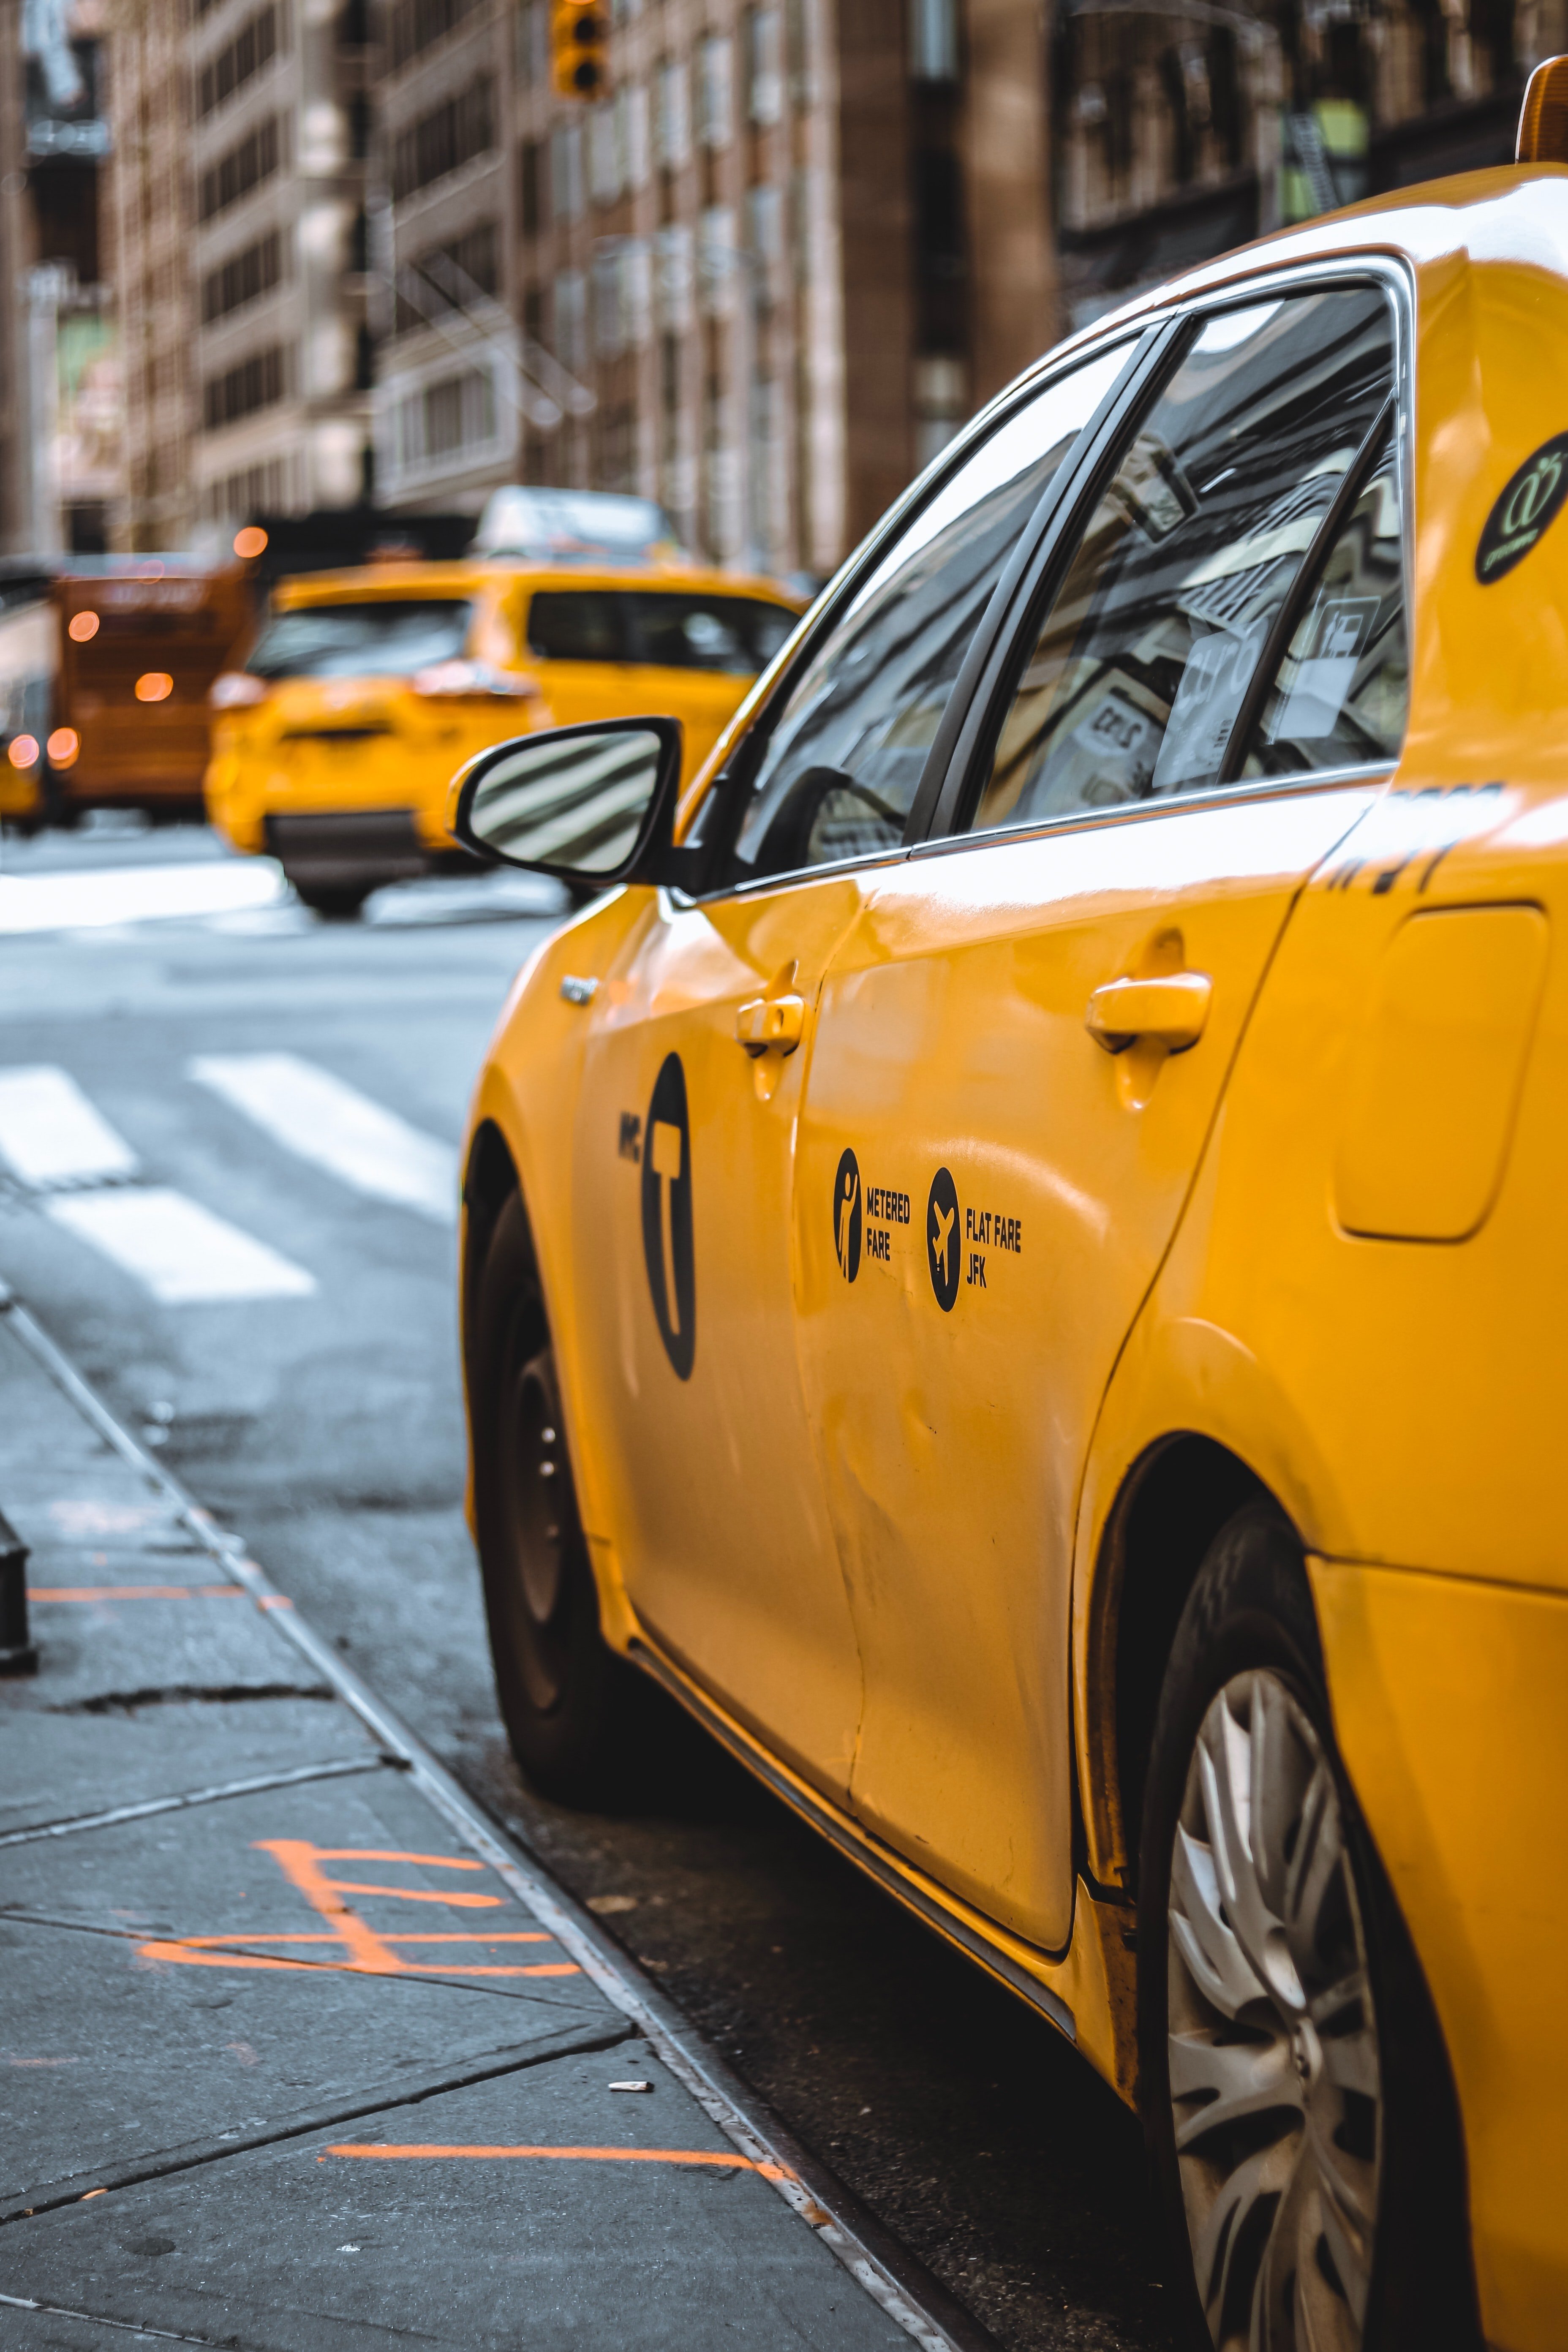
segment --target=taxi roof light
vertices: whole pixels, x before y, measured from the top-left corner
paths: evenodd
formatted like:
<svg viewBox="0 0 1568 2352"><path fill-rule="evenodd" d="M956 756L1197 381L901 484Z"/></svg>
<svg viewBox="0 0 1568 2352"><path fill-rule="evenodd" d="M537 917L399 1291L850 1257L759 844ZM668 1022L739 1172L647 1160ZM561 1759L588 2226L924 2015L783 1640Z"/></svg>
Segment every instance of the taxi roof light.
<svg viewBox="0 0 1568 2352"><path fill-rule="evenodd" d="M1568 56L1558 56L1546 59L1531 72L1523 98L1516 143L1516 161L1521 163L1568 163Z"/></svg>

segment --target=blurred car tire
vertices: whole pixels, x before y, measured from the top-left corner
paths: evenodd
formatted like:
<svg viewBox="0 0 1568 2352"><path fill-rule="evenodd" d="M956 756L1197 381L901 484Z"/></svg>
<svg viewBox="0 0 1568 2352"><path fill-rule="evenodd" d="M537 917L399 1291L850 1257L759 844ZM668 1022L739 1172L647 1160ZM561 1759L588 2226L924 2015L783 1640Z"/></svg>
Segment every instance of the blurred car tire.
<svg viewBox="0 0 1568 2352"><path fill-rule="evenodd" d="M477 1532L498 1694L514 1757L535 1788L564 1802L607 1807L622 1792L650 1692L641 1675L611 1650L601 1633L596 1591L578 1514L548 1327L523 1203L514 1192L500 1209L479 1278L469 1358Z"/></svg>

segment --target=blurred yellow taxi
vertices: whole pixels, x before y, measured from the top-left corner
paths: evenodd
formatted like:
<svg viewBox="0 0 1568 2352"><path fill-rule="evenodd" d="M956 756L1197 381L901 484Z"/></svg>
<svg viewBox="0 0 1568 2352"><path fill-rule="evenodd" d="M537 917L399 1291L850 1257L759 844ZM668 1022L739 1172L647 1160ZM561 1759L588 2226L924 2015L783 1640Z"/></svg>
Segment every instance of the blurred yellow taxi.
<svg viewBox="0 0 1568 2352"><path fill-rule="evenodd" d="M377 886L435 870L454 856L443 814L453 771L491 742L549 725L653 710L682 720L689 772L695 773L756 672L766 666L795 628L799 605L775 583L688 566L592 568L477 562L384 564L283 583L243 668L224 673L212 687L213 755L205 783L210 820L235 849L275 856L303 901L325 915L352 915Z"/></svg>

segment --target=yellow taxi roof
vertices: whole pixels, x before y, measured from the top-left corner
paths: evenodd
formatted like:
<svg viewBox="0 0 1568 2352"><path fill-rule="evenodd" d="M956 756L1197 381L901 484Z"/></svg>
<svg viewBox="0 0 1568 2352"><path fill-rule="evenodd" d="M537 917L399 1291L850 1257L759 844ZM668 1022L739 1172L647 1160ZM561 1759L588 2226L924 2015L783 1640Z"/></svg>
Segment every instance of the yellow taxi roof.
<svg viewBox="0 0 1568 2352"><path fill-rule="evenodd" d="M274 606L284 610L337 602L470 596L519 587L617 588L754 596L799 613L805 602L774 580L688 563L629 566L531 563L486 560L451 563L389 562L298 576L280 581L274 593Z"/></svg>

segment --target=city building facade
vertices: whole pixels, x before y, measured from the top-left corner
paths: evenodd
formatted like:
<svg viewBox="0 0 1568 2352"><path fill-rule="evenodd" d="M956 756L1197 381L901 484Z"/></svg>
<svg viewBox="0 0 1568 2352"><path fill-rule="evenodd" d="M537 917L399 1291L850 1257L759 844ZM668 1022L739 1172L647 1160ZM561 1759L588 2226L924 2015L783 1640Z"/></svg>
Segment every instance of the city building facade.
<svg viewBox="0 0 1568 2352"><path fill-rule="evenodd" d="M196 525L194 436L197 422L194 284L191 268L190 90L188 22L185 10L164 0L117 0L108 37L112 150L103 172L100 210L107 274L116 289L123 400L123 475L110 517L110 542L120 551L184 549Z"/></svg>
<svg viewBox="0 0 1568 2352"><path fill-rule="evenodd" d="M370 277L365 198L378 54L372 0L181 0L188 9L190 265L195 320L193 496L199 522L220 532L255 509L298 511L351 504L372 492L373 336L367 313Z"/></svg>

